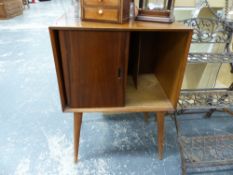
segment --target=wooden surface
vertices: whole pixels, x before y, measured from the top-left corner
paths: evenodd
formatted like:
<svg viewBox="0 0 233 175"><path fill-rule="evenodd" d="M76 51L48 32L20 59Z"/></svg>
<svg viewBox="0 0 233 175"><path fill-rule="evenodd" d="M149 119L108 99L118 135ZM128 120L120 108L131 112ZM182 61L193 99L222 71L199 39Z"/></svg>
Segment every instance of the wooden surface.
<svg viewBox="0 0 233 175"><path fill-rule="evenodd" d="M80 135L82 120L82 115L84 114L80 113L74 113L74 139L73 137L74 141L74 161L77 162L78 160L79 144L80 139Z"/></svg>
<svg viewBox="0 0 233 175"><path fill-rule="evenodd" d="M134 107L135 108L150 108L154 110L155 111L163 111L169 110L169 111L173 109L172 105L166 95L157 79L154 74L143 74L138 76L138 84L137 88L135 88L134 83L132 79L132 77L128 77L128 81L126 91L126 107L130 108Z"/></svg>
<svg viewBox="0 0 233 175"><path fill-rule="evenodd" d="M169 11L165 11L157 10L159 11L153 10L155 11L149 10L139 10L138 15L147 16L163 17L169 17L170 16L170 12Z"/></svg>
<svg viewBox="0 0 233 175"><path fill-rule="evenodd" d="M73 112L96 111L125 111L129 112L144 111L156 111L173 110L176 106L182 81L192 34L192 30L181 25L171 24L163 24L143 22L134 22L133 26L128 25L105 24L100 28L88 28L79 26L74 28L69 26L65 27L50 27L50 32L59 84L63 110ZM159 101L143 101L144 105L139 100L127 100L128 97L132 99L132 95L126 95L131 92L124 88L127 82L128 70L129 68L129 74L133 75L134 83L137 87L138 78L141 74L150 73L155 74L160 83L158 84L161 92L165 92L169 103L165 100ZM111 28L106 29L104 25L117 26L120 28L111 29ZM142 98L143 95L134 93L135 99ZM150 90L148 94L154 94ZM128 84L132 81L129 79ZM140 24L140 27L135 27ZM154 89L155 93L158 90Z"/></svg>
<svg viewBox="0 0 233 175"><path fill-rule="evenodd" d="M69 13L64 15L57 20L56 23L49 27L51 29L57 29L62 30L60 29L69 30L88 30L86 29L98 31L98 30L102 30L119 31L117 30L124 31L173 31L177 30L179 31L183 31L192 30L191 27L184 26L183 24L177 23L167 24L151 22L135 21L130 21L129 23L119 24L106 23L96 22L87 22L82 21L78 18L75 18L73 14Z"/></svg>
<svg viewBox="0 0 233 175"><path fill-rule="evenodd" d="M94 6L100 6L111 7L115 7L119 5L120 5L119 0L81 0L83 1L83 5Z"/></svg>
<svg viewBox="0 0 233 175"><path fill-rule="evenodd" d="M155 74L164 90L168 98L172 104L174 108L176 108L182 84L185 69L190 45L191 43L192 33L191 31L186 33L180 32L168 33L160 35L160 38L158 43L160 43L160 50L159 52L155 70ZM162 41L166 41L167 42L162 42Z"/></svg>
<svg viewBox="0 0 233 175"><path fill-rule="evenodd" d="M166 32L148 32L138 33L140 49L139 58L135 57L136 66L133 64L133 76L136 85L137 83L136 77L135 73L141 74L150 73L154 73L160 82L162 87L172 104L175 109L176 106L181 86L183 80L183 76L187 60L187 57L189 49L192 32L176 32L178 31L173 32L169 31L170 32L164 31ZM141 62L138 64L136 63Z"/></svg>
<svg viewBox="0 0 233 175"><path fill-rule="evenodd" d="M85 7L83 10L85 11L83 12L85 16L83 17L87 20L93 20L98 21L96 20L110 21L114 21L112 22L116 21L117 23L118 17L118 9L105 9L101 8Z"/></svg>
<svg viewBox="0 0 233 175"><path fill-rule="evenodd" d="M128 77L128 80L126 90L126 97L125 106L123 107L116 107L110 108L112 107L100 108L66 108L65 111L68 112L144 112L165 111L173 111L174 109L172 105L168 99L165 93L154 75L155 74L146 74L148 75L143 75L139 76L138 84L138 88L136 89L133 82L132 77Z"/></svg>
<svg viewBox="0 0 233 175"><path fill-rule="evenodd" d="M67 106L72 108L91 107L113 107L124 106L124 90L125 76L123 75L126 61L127 61L128 51L124 52L125 48L129 45L129 33L125 32L107 32L79 31L59 31L61 55L67 100Z"/></svg>
<svg viewBox="0 0 233 175"><path fill-rule="evenodd" d="M161 160L163 159L164 139L164 112L158 112L156 113L157 125L158 130L157 128L158 135L157 133L158 148L159 158Z"/></svg>

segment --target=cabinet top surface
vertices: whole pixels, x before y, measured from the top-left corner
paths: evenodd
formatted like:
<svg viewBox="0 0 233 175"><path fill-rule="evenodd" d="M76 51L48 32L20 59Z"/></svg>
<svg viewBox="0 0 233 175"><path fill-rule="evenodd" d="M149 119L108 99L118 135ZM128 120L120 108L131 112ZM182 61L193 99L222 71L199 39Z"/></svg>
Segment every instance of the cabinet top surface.
<svg viewBox="0 0 233 175"><path fill-rule="evenodd" d="M82 22L80 18L75 18L74 15L70 14L65 14L59 18L53 25L49 27L50 29L75 30L110 30L131 31L154 31L167 30L165 31L174 30L172 31L177 30L177 31L182 30L191 30L193 29L182 24L176 22L171 24L159 23L153 22L133 21L129 21L128 23L120 24L109 23L93 22L89 22L83 21Z"/></svg>

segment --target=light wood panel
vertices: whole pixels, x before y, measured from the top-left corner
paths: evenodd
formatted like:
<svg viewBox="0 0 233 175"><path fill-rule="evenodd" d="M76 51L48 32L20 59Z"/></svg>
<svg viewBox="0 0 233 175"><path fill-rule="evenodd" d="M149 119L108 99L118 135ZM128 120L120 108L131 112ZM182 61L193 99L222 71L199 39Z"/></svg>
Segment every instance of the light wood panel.
<svg viewBox="0 0 233 175"><path fill-rule="evenodd" d="M126 106L129 107L133 107L138 108L142 107L147 108L153 108L155 112L157 110L159 111L163 109L167 109L169 110L173 109L173 108L163 89L154 74L142 74L144 75L139 75L138 80L138 85L137 90L134 86L133 82L132 77L128 77L128 81L126 91Z"/></svg>
<svg viewBox="0 0 233 175"><path fill-rule="evenodd" d="M104 22L121 23L128 22L129 20L129 11L130 5L129 7L130 1L131 0L81 0L81 17L83 21L87 21Z"/></svg>
<svg viewBox="0 0 233 175"><path fill-rule="evenodd" d="M172 104L175 109L178 101L178 100L183 79L183 77L187 61L187 57L189 52L190 43L191 45L192 32L182 33L184 32L170 32L172 33L167 33L163 35L160 35L161 38L160 38L158 43L160 43L160 51L159 53L155 70L155 74L164 90ZM167 42L162 42L165 41Z"/></svg>

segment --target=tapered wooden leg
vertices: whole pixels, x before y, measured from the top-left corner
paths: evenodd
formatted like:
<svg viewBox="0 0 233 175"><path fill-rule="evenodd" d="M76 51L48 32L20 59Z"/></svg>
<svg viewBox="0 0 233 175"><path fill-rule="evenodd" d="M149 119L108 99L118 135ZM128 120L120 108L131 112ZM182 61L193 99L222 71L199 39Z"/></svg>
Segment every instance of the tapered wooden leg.
<svg viewBox="0 0 233 175"><path fill-rule="evenodd" d="M82 114L84 113L74 113L74 160L76 164L78 160L79 145L80 135L80 134L82 119Z"/></svg>
<svg viewBox="0 0 233 175"><path fill-rule="evenodd" d="M144 112L144 121L147 122L148 122L149 117L149 113L148 112Z"/></svg>
<svg viewBox="0 0 233 175"><path fill-rule="evenodd" d="M164 143L164 112L157 112L156 115L157 113L156 117L157 115L157 124L158 132L157 130L158 138L157 136L158 147L159 159L161 160L163 159Z"/></svg>

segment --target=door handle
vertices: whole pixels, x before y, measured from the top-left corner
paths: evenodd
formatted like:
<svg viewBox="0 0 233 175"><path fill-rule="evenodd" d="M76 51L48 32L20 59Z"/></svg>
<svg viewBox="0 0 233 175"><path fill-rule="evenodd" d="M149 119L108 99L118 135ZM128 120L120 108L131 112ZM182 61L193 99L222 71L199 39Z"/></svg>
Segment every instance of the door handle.
<svg viewBox="0 0 233 175"><path fill-rule="evenodd" d="M117 74L119 80L120 79L122 78L122 69L120 68L118 68L118 74L117 72L118 76Z"/></svg>

